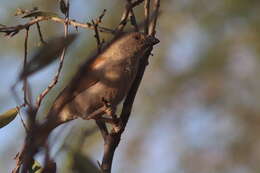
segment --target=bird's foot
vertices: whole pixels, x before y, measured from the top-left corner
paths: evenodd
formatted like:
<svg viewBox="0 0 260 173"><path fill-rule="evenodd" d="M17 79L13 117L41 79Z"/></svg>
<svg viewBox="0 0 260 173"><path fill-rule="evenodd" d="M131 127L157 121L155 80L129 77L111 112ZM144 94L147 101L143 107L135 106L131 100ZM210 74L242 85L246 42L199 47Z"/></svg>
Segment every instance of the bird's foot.
<svg viewBox="0 0 260 173"><path fill-rule="evenodd" d="M111 132L112 132L116 133L120 131L122 127L122 122L120 118L114 118L116 119L104 117L100 117L94 120L98 120L101 121L105 123L111 124L112 127Z"/></svg>
<svg viewBox="0 0 260 173"><path fill-rule="evenodd" d="M116 112L115 114L116 109L112 104L104 99L102 99L104 104L104 105L92 113L82 118L87 120L92 119L100 121L103 121L104 123L108 123L112 125L112 130L113 132L117 132L121 130L122 124L122 123L121 119L117 117ZM104 114L106 114L112 118L103 117Z"/></svg>
<svg viewBox="0 0 260 173"><path fill-rule="evenodd" d="M103 106L101 107L95 111L90 114L88 114L88 115L83 117L83 119L88 120L93 119L97 119L101 117L105 112L107 108L105 107L107 106Z"/></svg>
<svg viewBox="0 0 260 173"><path fill-rule="evenodd" d="M115 112L116 112L116 108L108 101L103 98L102 99L103 103L106 108L105 113L113 119L116 119L117 118Z"/></svg>
<svg viewBox="0 0 260 173"><path fill-rule="evenodd" d="M117 118L115 122L114 123L113 125L112 123L112 133L117 133L122 129L123 125L121 118Z"/></svg>
<svg viewBox="0 0 260 173"><path fill-rule="evenodd" d="M103 98L102 100L104 104L103 105L103 106L99 108L90 114L87 115L81 118L88 120L93 119L99 119L103 114L107 114L109 116L113 119L116 119L117 118L115 112L116 108L113 106L107 101Z"/></svg>

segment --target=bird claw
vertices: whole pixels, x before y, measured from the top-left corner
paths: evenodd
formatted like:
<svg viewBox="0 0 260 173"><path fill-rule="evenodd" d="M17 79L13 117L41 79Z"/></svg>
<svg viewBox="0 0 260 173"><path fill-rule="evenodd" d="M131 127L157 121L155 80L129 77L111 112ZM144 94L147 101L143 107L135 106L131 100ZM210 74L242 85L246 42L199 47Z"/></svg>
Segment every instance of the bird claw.
<svg viewBox="0 0 260 173"><path fill-rule="evenodd" d="M102 100L104 103L104 105L103 106L92 113L82 118L88 120L92 119L105 122L106 123L108 123L112 125L112 132L116 133L120 131L122 127L122 122L120 118L117 118L117 115L115 113L115 107L114 107L107 101L103 98ZM104 117L101 115L106 114L112 118L110 118Z"/></svg>
<svg viewBox="0 0 260 173"><path fill-rule="evenodd" d="M112 124L112 132L117 133L122 129L123 125L121 118L117 118L115 122L114 120L114 124Z"/></svg>
<svg viewBox="0 0 260 173"><path fill-rule="evenodd" d="M106 106L104 106L100 108L90 114L87 115L83 117L83 119L88 120L93 119L97 119L102 116L105 112L106 108Z"/></svg>
<svg viewBox="0 0 260 173"><path fill-rule="evenodd" d="M100 120L106 122L106 123L115 124L118 122L118 119L115 113L115 107L114 107L107 101L103 98L102 100L104 103L104 105L95 111L90 114L86 115L88 116L83 117L83 119L88 120L92 119L96 120ZM112 118L106 118L101 116L104 114L106 114Z"/></svg>

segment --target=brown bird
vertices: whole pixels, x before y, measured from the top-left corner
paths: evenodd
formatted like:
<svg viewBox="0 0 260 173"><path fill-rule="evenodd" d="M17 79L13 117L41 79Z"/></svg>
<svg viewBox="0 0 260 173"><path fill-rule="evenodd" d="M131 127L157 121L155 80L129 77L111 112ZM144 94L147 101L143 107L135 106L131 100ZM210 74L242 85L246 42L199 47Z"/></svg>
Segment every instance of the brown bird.
<svg viewBox="0 0 260 173"><path fill-rule="evenodd" d="M136 76L140 60L147 49L148 49L159 42L159 40L152 36L148 36L139 32L131 32L123 35L111 42L102 52L91 58L81 66L75 76L71 81L59 95L55 101L48 115L47 120L42 127L44 131L50 133L51 130L63 123L74 119L80 117L84 119L101 119L103 114L109 114L113 116L117 106L124 98L127 94Z"/></svg>

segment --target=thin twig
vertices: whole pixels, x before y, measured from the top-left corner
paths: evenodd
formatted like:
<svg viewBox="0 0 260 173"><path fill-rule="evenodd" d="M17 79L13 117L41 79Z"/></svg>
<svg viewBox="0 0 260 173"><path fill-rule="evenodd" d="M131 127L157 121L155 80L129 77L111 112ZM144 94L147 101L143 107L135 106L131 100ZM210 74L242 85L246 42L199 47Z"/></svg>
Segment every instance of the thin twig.
<svg viewBox="0 0 260 173"><path fill-rule="evenodd" d="M22 117L21 113L20 112L20 108L25 107L23 106L27 106L24 104L18 107L18 116L19 116L23 126L26 132L27 134L28 132L28 128Z"/></svg>
<svg viewBox="0 0 260 173"><path fill-rule="evenodd" d="M29 29L29 25L26 29L24 45L24 56L23 67L25 70L27 63L27 49L28 45ZM28 86L28 82L26 76L23 81L23 84L24 102L20 107L31 106L28 103L27 96ZM17 153L14 159L16 160L16 166L12 171L12 173L19 173L20 168L22 164L22 157L20 153ZM29 132L29 128L25 125L25 123L22 118L19 110L19 116L24 127L28 135ZM29 117L29 121L31 118L32 117Z"/></svg>
<svg viewBox="0 0 260 173"><path fill-rule="evenodd" d="M98 28L99 24L100 23L102 22L102 18L104 17L106 10L104 9L102 13L96 20L92 20L92 23L94 27L94 32L95 32L94 36L96 39L97 46L98 52L99 54L101 51L103 42L101 42Z"/></svg>
<svg viewBox="0 0 260 173"><path fill-rule="evenodd" d="M98 51L99 54L101 51L101 43L98 30L98 24L93 21L95 20L92 20L92 22L94 26L95 29L94 30L95 33L94 36L96 38L96 42Z"/></svg>
<svg viewBox="0 0 260 173"><path fill-rule="evenodd" d="M60 61L58 69L52 81L44 91L37 97L36 108L37 109L39 108L43 99L57 83L63 66L65 55L67 47L64 47L64 48L62 52L60 57ZM68 35L68 23L66 22L64 24L64 33L65 39ZM66 16L66 21L68 21L69 19L69 11L68 9Z"/></svg>
<svg viewBox="0 0 260 173"><path fill-rule="evenodd" d="M129 14L131 24L133 25L136 32L140 31L139 30L139 28L137 24L136 18L134 14L133 8L131 8ZM131 4L131 1L133 0L127 0L128 3Z"/></svg>
<svg viewBox="0 0 260 173"><path fill-rule="evenodd" d="M125 11L124 11L119 24L116 29L117 32L121 32L124 28L127 23L128 16L131 8L131 3L130 6L128 2L125 7Z"/></svg>
<svg viewBox="0 0 260 173"><path fill-rule="evenodd" d="M16 34L21 30L25 29L37 23L48 20L51 21L65 24L66 23L75 27L79 27L87 29L91 29L94 30L94 26L90 23L81 23L74 20L68 20L58 17L39 16L38 16L36 19L33 19L28 22L24 24L8 27L4 27L0 28L0 32L2 32L6 33L6 35L14 36ZM100 32L102 32L114 34L116 32L113 30L108 28L102 27L99 26L98 28Z"/></svg>
<svg viewBox="0 0 260 173"><path fill-rule="evenodd" d="M14 158L16 161L16 166L12 171L12 173L19 173L20 171L21 166L22 162L22 159L20 157L20 153L18 152Z"/></svg>
<svg viewBox="0 0 260 173"><path fill-rule="evenodd" d="M38 126L35 121L35 116L38 109L42 100L44 97L50 90L54 85L52 86L47 88L38 98L36 104L37 102L36 110L30 110L29 108L29 131L27 134L25 145L21 152L17 158L18 160L17 162L21 165L23 162L22 173L26 173L27 172L29 168L31 168L33 161L33 157L37 151L38 149L38 147L36 143L35 142L36 138L35 129ZM61 53L60 61L60 65L55 79L58 80L59 75L62 67L65 54L66 50L66 48L64 48L62 55ZM65 37L67 37L68 33L68 23L66 22L64 23L65 33ZM68 15L66 15L66 20L68 19ZM48 157L45 157L45 158L49 160ZM56 82L54 81L53 83L57 83L57 80Z"/></svg>
<svg viewBox="0 0 260 173"><path fill-rule="evenodd" d="M61 71L63 66L65 56L67 48L66 46L65 46L62 51L61 55L60 56L60 61L59 65L58 70L52 82L50 82L54 84L53 85L49 85L40 95L37 99L37 107L38 109L41 103L44 98L57 83L60 76ZM43 172L48 172L49 169L55 169L56 171L56 163L50 160L49 149L49 147L47 143L45 146L46 153L45 151L45 163ZM66 21L64 24L64 37L67 38L68 34L68 26L69 26L67 21L69 20L70 5L69 0L67 0L66 3L65 20ZM55 168L50 168L53 166L55 166Z"/></svg>
<svg viewBox="0 0 260 173"><path fill-rule="evenodd" d="M44 44L45 44L45 42L43 38L43 37L40 26L39 22L37 22L36 25L37 25L37 29L41 43Z"/></svg>
<svg viewBox="0 0 260 173"><path fill-rule="evenodd" d="M127 21L130 11L135 7L144 1L145 0L140 0L136 1L133 3L131 3L131 2L127 0L127 2L125 6L125 9L123 13L119 24L116 29L117 34L118 33L122 32L124 28L127 23Z"/></svg>
<svg viewBox="0 0 260 173"><path fill-rule="evenodd" d="M29 30L29 26L28 28L26 28L25 36L24 47L24 58L23 65L23 69L25 69L27 64L27 54L28 50L27 52L28 44ZM28 87L27 89L28 84L27 77L25 77L23 81L23 85L24 97L24 104L28 105L26 104L28 104L27 95L27 91Z"/></svg>
<svg viewBox="0 0 260 173"><path fill-rule="evenodd" d="M150 18L149 20L150 14L150 0L145 0L144 3L144 10L145 22L144 33L147 35L149 31L149 26Z"/></svg>
<svg viewBox="0 0 260 173"><path fill-rule="evenodd" d="M96 19L96 24L100 24L101 23L104 16L105 16L106 10L107 9L104 9L100 16Z"/></svg>
<svg viewBox="0 0 260 173"><path fill-rule="evenodd" d="M154 36L156 32L155 28L156 29L157 20L159 15L160 1L161 0L154 0L153 9L154 9L154 13L156 14L154 18L150 24L149 29L149 35L150 35Z"/></svg>

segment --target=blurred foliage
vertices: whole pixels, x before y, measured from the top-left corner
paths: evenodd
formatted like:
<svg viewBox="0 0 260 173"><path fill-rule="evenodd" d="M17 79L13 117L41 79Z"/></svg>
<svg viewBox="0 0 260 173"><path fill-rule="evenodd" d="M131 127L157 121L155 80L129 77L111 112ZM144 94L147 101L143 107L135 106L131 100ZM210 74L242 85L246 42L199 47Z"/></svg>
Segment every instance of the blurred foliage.
<svg viewBox="0 0 260 173"><path fill-rule="evenodd" d="M1 128L7 125L13 120L14 120L18 113L19 109L16 107L17 108L13 108L1 114L0 115L0 128Z"/></svg>
<svg viewBox="0 0 260 173"><path fill-rule="evenodd" d="M259 12L260 0L220 0L216 1L198 0L163 0L161 6L161 14L157 31L157 37L162 41L155 48L134 105L133 113L119 147L116 151L113 168L114 172L155 172L166 173L170 172L187 173L227 173L237 173L241 172L256 173L260 171L259 129L260 119L260 83L258 77L260 66L260 31ZM57 168L65 173L91 169L94 173L98 168L96 160L100 160L102 151L102 137L94 132L90 135L81 135L91 125L83 121L78 121L73 124L76 128L66 134L64 142L65 147L54 158L60 161ZM103 9L108 9L101 25L114 28L119 21L124 5L119 0L99 1L93 1L73 0L71 4L71 14L73 18L86 22L99 15ZM73 74L77 67L95 48L95 40L93 36L93 31L80 29L81 38L67 56L63 79L58 86L45 101L42 112L46 111L58 92ZM31 8L37 5L41 11L50 11L60 13L58 1L47 0L31 1L27 0L14 2L2 1L2 7L9 7L4 21L0 21L1 24L8 25L19 22L13 15L16 8ZM23 42L23 34L20 34L9 40L1 36L0 43L0 66L1 64L1 56L8 55L12 50L11 58L22 58ZM49 38L62 33L62 25L45 22L41 24L44 38ZM1 172L8 172L13 164L12 158L1 157L0 166ZM34 34L30 38L30 49L34 50L39 40L35 29ZM20 147L8 144L0 155L10 152L14 155L13 148ZM142 6L135 10L139 22L143 20L142 11ZM31 85L35 88L45 88L46 86ZM3 96L0 100L0 104L6 101ZM108 35L102 34L103 38L108 39ZM35 96L41 91L37 90ZM63 143L61 138L58 142Z"/></svg>
<svg viewBox="0 0 260 173"><path fill-rule="evenodd" d="M34 56L32 56L30 60L28 62L25 69L24 68L19 76L20 80L22 80L27 77L28 77L33 74L40 70L41 70L50 64L59 57L60 54L62 53L63 49L69 47L77 37L77 34L70 34L66 37L62 36L56 37L49 41L45 44L38 50L37 51Z"/></svg>
<svg viewBox="0 0 260 173"><path fill-rule="evenodd" d="M34 160L34 162L31 171L30 169L30 173L42 173L43 169L41 165L38 161Z"/></svg>

